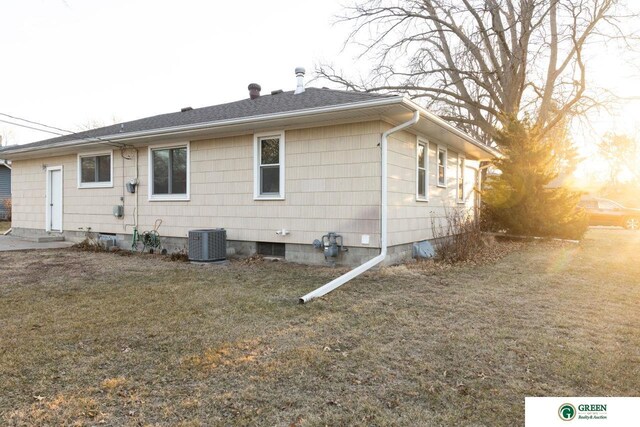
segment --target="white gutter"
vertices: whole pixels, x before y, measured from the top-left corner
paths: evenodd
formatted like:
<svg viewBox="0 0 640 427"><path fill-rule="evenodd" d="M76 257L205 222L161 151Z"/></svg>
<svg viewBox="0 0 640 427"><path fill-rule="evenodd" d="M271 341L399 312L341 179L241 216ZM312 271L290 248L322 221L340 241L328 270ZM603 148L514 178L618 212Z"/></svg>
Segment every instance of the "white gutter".
<svg viewBox="0 0 640 427"><path fill-rule="evenodd" d="M89 137L43 145L29 146L32 145L4 147L0 154L19 154L54 148L72 147L87 144L87 142L101 143L110 142L114 143L159 136L174 136L187 132L238 125L249 124L273 120L295 118L324 113L342 112L354 109L374 107L398 104L402 104L404 98L397 96L387 98L322 107L316 107L300 110L243 117L207 122L154 129L141 131L120 133L96 137Z"/></svg>
<svg viewBox="0 0 640 427"><path fill-rule="evenodd" d="M90 137L44 145L34 146L24 145L26 146L5 147L0 154L16 155L54 148L68 148L86 144L87 142L100 143L111 142L115 143L162 136L178 136L185 133L240 125L251 124L255 125L259 122L265 122L276 120L299 118L318 114L339 112L362 108L371 108L399 104L413 111L417 111L428 120L461 138L478 148L496 157L502 157L498 151L476 140L453 126L444 120L410 100L400 96L329 106L309 108L309 109L259 115L177 126L132 132L128 132L96 137Z"/></svg>
<svg viewBox="0 0 640 427"><path fill-rule="evenodd" d="M320 297L328 293L344 284L385 260L387 253L387 200L388 196L387 191L388 184L387 180L387 152L388 138L391 134L411 126L417 123L420 117L420 111L415 111L412 119L393 128L383 133L381 140L381 251L379 255L356 268L339 277L319 288L299 298L299 302L303 304L315 298Z"/></svg>
<svg viewBox="0 0 640 427"><path fill-rule="evenodd" d="M491 154L495 157L501 158L503 155L496 149L478 141L474 138L462 131L440 117L434 114L407 98L403 98L402 104L414 110L418 111L430 121L438 125L447 131L452 133L468 142L478 148L486 152Z"/></svg>

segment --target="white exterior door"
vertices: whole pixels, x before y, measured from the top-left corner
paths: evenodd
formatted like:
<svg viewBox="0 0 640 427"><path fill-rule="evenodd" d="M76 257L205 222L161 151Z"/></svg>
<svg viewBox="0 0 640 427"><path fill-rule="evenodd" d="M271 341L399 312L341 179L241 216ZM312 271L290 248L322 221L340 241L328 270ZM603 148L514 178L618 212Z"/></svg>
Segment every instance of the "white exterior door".
<svg viewBox="0 0 640 427"><path fill-rule="evenodd" d="M49 168L47 177L48 179L47 185L48 189L47 198L47 216L46 231L62 231L63 201L63 175L61 166L60 168Z"/></svg>

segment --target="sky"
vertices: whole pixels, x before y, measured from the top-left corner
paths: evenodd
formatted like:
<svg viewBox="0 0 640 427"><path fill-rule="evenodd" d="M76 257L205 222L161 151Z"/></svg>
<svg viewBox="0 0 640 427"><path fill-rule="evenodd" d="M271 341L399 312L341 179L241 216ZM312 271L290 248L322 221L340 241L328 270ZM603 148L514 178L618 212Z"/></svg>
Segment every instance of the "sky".
<svg viewBox="0 0 640 427"><path fill-rule="evenodd" d="M185 0L178 1L116 0L3 0L0 4L0 36L3 60L0 75L0 112L72 130L93 124L109 124L179 110L185 106L200 107L238 100L248 96L247 84L254 82L261 84L263 94L277 89L292 90L296 83L294 68L304 66L310 79L315 62L335 58L342 48L348 27L332 27L333 16L341 10L339 1L324 0L321 7L305 1L283 0L231 2ZM24 143L47 138L47 134L28 131L0 123L0 130L11 143Z"/></svg>
<svg viewBox="0 0 640 427"><path fill-rule="evenodd" d="M195 108L243 99L248 96L247 85L252 82L260 83L264 94L276 89L291 90L295 88L294 67L305 66L308 81L317 62L329 62L347 71L350 76L366 75L371 66L367 61L355 59L357 47L342 48L351 24L334 24L345 0L325 0L321 3L291 0L227 2L188 0L176 1L154 0L3 0L0 4L0 37L2 49L2 65L0 69L0 112L74 131L179 110L187 105ZM591 115L588 125L582 125L573 132L585 158L594 155L594 145L607 131L640 135L640 73L630 65L631 57L613 48L599 48L590 52L589 65L593 83L629 97L638 97L615 110ZM21 144L54 136L0 123L0 133L10 144ZM328 82L313 82L317 86L326 86Z"/></svg>

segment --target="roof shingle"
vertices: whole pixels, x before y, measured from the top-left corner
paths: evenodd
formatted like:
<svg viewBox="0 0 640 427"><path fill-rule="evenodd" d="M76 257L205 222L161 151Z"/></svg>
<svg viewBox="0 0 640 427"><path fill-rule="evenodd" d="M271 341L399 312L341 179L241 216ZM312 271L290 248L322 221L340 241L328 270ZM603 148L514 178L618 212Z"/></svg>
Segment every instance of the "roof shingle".
<svg viewBox="0 0 640 427"><path fill-rule="evenodd" d="M142 131L159 130L176 126L189 125L272 114L290 112L315 108L335 106L368 101L382 98L397 97L397 95L392 95L314 88L306 88L305 92L298 94L290 91L269 95L264 95L254 99L245 99L229 103L164 114L112 125L21 145L20 148L39 147L62 142L86 139L90 139Z"/></svg>

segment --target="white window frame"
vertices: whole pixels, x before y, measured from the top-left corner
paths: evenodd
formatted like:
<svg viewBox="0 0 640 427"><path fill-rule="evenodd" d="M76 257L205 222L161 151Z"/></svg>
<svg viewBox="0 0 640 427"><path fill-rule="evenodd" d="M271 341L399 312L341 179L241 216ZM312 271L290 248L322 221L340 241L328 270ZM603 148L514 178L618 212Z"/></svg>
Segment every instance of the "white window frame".
<svg viewBox="0 0 640 427"><path fill-rule="evenodd" d="M254 133L254 200L285 200L285 131L275 131L273 132ZM262 139L270 138L279 138L279 194L261 194L260 191L261 186L260 177L261 156L260 143Z"/></svg>
<svg viewBox="0 0 640 427"><path fill-rule="evenodd" d="M78 153L77 158L77 189L96 188L113 188L113 175L114 167L113 150L103 150L94 152ZM82 183L82 172L81 159L87 157L105 156L106 155L110 155L110 180L103 182L92 182Z"/></svg>
<svg viewBox="0 0 640 427"><path fill-rule="evenodd" d="M465 189L465 176L466 158L462 153L457 153L457 157L456 168L457 171L456 176L456 181L457 203L465 203L464 193ZM462 194L460 194L460 180L462 180Z"/></svg>
<svg viewBox="0 0 640 427"><path fill-rule="evenodd" d="M429 165L430 161L429 156L429 141L418 137L416 140L416 201L423 202L429 202ZM420 167L419 162L419 149L421 145L425 147L424 157L425 165L421 168L425 170L425 195L423 196L419 194L419 171Z"/></svg>
<svg viewBox="0 0 640 427"><path fill-rule="evenodd" d="M183 142L151 145L148 148L148 201L190 201L190 141ZM153 195L153 161L152 152L156 150L167 149L171 149L174 148L186 148L187 152L186 161L186 194L165 194Z"/></svg>
<svg viewBox="0 0 640 427"><path fill-rule="evenodd" d="M448 149L440 145L437 145L436 160L436 182L438 187L445 188L447 187L447 181L448 175L447 171L448 161ZM443 175L444 179L444 183L441 183L439 179L440 157L440 152L444 152L444 171Z"/></svg>

